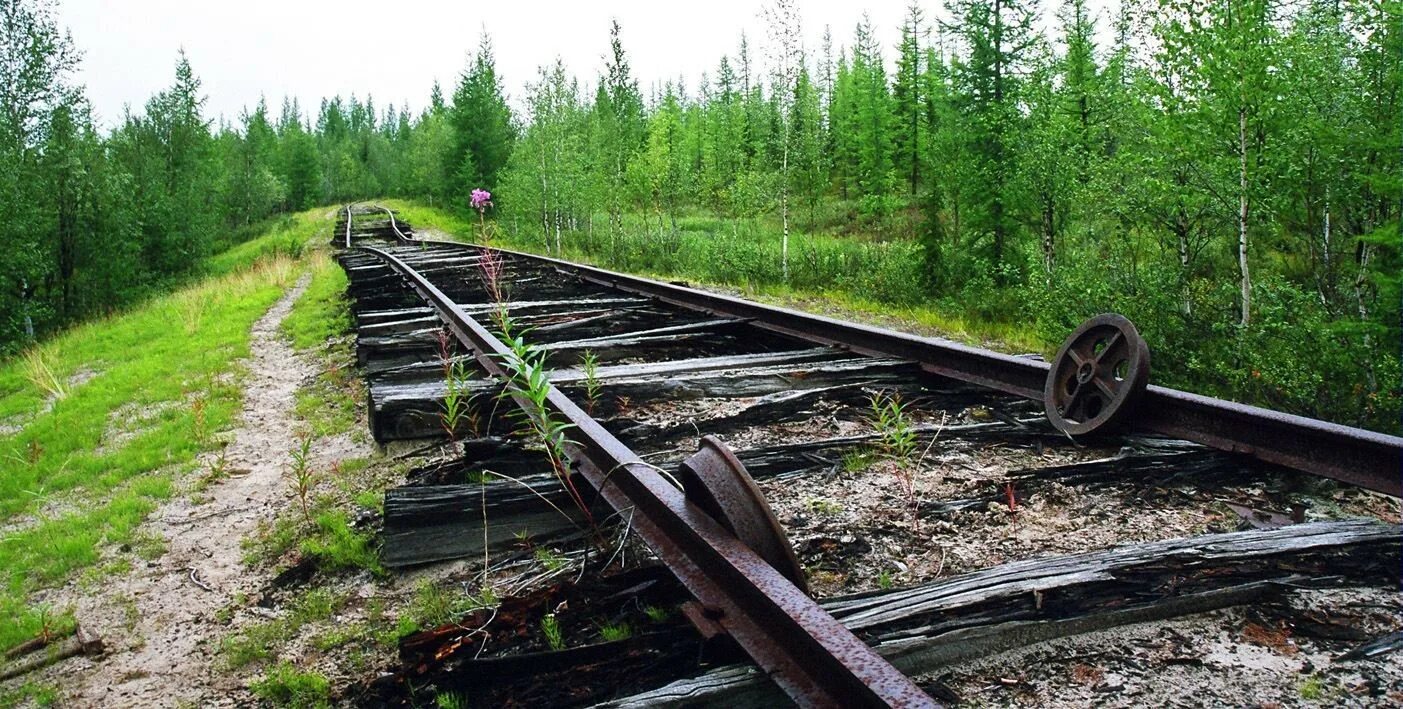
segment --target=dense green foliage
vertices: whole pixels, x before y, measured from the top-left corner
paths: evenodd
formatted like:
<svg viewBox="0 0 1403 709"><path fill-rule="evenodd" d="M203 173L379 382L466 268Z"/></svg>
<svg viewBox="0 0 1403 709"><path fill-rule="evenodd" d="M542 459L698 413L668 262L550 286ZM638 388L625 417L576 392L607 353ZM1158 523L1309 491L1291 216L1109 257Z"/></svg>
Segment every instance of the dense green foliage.
<svg viewBox="0 0 1403 709"><path fill-rule="evenodd" d="M641 89L629 63L624 32L615 22L599 73L578 79L559 61L544 64L512 112L486 36L447 99L437 86L421 114L352 97L324 100L313 118L288 101L275 122L261 103L233 125L210 126L200 113L199 81L181 57L173 84L106 137L93 128L82 94L64 80L78 59L42 4L5 2L4 75L0 223L12 257L0 265L0 348L11 347L188 270L236 227L309 205L393 194L468 212L465 195L476 187L493 191L497 232L526 247L577 254L619 267L692 274L720 282L838 291L899 306L930 304L970 321L1032 323L1050 350L1079 320L1103 310L1121 311L1138 321L1156 353L1155 381L1353 423L1395 430L1399 413L1400 196L1403 192L1400 107L1403 3L1391 0L1122 0L1114 17L1097 17L1084 0L1062 0L1048 18L1029 0L948 0L938 16L913 5L892 53L864 20L841 47L827 31L819 48L805 48L796 2L775 0L764 14L766 40L760 49L746 37L691 87L679 79Z"/></svg>

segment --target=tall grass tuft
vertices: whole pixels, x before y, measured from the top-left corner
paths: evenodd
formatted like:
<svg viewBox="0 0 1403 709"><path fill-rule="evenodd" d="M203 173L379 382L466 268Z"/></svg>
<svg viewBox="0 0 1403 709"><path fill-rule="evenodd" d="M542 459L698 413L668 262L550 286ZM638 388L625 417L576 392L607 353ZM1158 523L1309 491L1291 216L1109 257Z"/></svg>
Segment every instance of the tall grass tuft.
<svg viewBox="0 0 1403 709"><path fill-rule="evenodd" d="M55 373L56 361L59 355L52 347L36 346L25 351L22 357L25 377L34 387L47 397L56 400L64 398L68 393L68 387L64 380Z"/></svg>

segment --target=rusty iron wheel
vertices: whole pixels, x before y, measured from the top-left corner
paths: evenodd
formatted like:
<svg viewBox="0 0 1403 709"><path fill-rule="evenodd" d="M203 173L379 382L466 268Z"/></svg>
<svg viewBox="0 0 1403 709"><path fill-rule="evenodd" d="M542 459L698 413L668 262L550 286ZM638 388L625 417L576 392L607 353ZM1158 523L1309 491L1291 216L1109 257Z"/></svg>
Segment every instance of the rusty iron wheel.
<svg viewBox="0 0 1403 709"><path fill-rule="evenodd" d="M1062 345L1052 363L1044 390L1044 402L1048 418L1057 429L1074 437L1115 430L1127 422L1148 383L1151 357L1147 345L1132 322L1119 314L1107 313L1090 318L1079 326Z"/></svg>
<svg viewBox="0 0 1403 709"><path fill-rule="evenodd" d="M698 451L680 464L679 473L686 497L717 521L806 594L809 590L804 572L782 527L753 479L734 453L718 437L707 435L701 439Z"/></svg>

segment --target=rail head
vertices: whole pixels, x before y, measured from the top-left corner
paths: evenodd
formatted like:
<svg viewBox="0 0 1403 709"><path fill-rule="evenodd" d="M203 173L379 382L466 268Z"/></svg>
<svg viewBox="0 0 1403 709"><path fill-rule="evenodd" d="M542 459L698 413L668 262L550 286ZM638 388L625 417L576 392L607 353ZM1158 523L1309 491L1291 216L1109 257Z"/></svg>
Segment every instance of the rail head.
<svg viewBox="0 0 1403 709"><path fill-rule="evenodd" d="M345 248L350 249L352 246L352 208L355 203L348 203L344 208L346 223L344 236L345 242Z"/></svg>

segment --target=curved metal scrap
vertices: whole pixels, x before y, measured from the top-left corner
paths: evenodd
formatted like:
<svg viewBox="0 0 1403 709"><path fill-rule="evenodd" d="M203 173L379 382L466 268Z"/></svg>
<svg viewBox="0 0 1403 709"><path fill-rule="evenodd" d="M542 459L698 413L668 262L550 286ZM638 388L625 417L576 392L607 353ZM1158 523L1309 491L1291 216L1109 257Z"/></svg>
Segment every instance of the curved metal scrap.
<svg viewBox="0 0 1403 709"><path fill-rule="evenodd" d="M699 451L681 463L679 474L687 499L697 504L806 594L810 592L803 570L784 531L751 476L733 452L717 437L709 435L701 439Z"/></svg>

